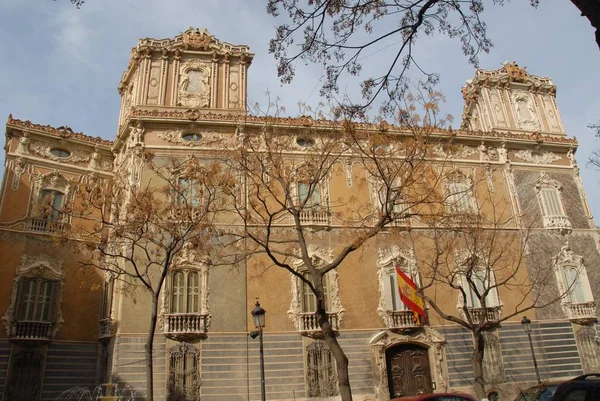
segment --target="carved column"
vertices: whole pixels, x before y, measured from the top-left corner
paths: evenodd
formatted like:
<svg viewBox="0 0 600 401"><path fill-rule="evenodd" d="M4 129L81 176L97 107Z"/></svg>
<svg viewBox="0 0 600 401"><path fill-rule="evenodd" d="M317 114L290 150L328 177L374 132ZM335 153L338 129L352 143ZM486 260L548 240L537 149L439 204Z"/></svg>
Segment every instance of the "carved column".
<svg viewBox="0 0 600 401"><path fill-rule="evenodd" d="M218 108L218 96L217 98L218 92L218 64L219 58L217 53L213 51L211 61L211 73L212 77L211 82L211 97L210 108ZM224 86L222 90L226 92L226 86Z"/></svg>
<svg viewBox="0 0 600 401"><path fill-rule="evenodd" d="M139 91L140 95L139 104L147 104L148 87L150 78L151 67L152 49L146 48L143 55L142 69L142 73L140 79L141 83L141 87Z"/></svg>
<svg viewBox="0 0 600 401"><path fill-rule="evenodd" d="M223 108L229 108L229 103L230 81L230 55L226 52L223 59L224 72L223 81Z"/></svg>
<svg viewBox="0 0 600 401"><path fill-rule="evenodd" d="M592 324L582 325L573 324L577 345L584 373L595 373L600 371L600 339L596 330Z"/></svg>
<svg viewBox="0 0 600 401"><path fill-rule="evenodd" d="M161 55L161 68L159 85L159 90L158 105L165 105L166 88L167 82L168 58L168 51L164 48Z"/></svg>
<svg viewBox="0 0 600 401"><path fill-rule="evenodd" d="M179 50L176 50L174 55L173 64L173 76L172 80L171 101L171 106L177 105L178 86L179 84L180 70L181 54Z"/></svg>

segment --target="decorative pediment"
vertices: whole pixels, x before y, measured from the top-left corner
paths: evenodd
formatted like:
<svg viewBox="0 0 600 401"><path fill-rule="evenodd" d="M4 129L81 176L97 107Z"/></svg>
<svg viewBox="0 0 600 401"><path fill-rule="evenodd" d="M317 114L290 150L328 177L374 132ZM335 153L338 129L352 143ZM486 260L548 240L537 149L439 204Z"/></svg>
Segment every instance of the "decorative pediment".
<svg viewBox="0 0 600 401"><path fill-rule="evenodd" d="M538 191L543 188L551 188L560 191L563 189L562 184L558 181L551 178L549 176L545 171L541 171L540 174L539 178L535 181L534 186Z"/></svg>
<svg viewBox="0 0 600 401"><path fill-rule="evenodd" d="M571 249L568 242L561 248L559 254L555 258L555 264L559 266L576 266L580 270L584 267L584 258L580 255L576 255Z"/></svg>
<svg viewBox="0 0 600 401"><path fill-rule="evenodd" d="M328 248L320 247L316 245L310 244L308 247L308 253L314 266L319 267L320 265L332 263L334 259L334 252L332 248ZM296 259L292 263L293 267L297 269L301 267L304 263L301 256L300 252L298 249Z"/></svg>
<svg viewBox="0 0 600 401"><path fill-rule="evenodd" d="M198 59L193 59L182 64L180 74L181 74L178 89L178 105L189 107L209 107L211 90L210 82L211 74L211 67L209 63Z"/></svg>
<svg viewBox="0 0 600 401"><path fill-rule="evenodd" d="M228 53L234 55L250 53L248 45L235 45L221 41L216 38L205 28L201 29L191 27L173 38L159 39L148 38L142 39L138 42L138 48L142 48L149 47L154 48L179 49L223 53Z"/></svg>

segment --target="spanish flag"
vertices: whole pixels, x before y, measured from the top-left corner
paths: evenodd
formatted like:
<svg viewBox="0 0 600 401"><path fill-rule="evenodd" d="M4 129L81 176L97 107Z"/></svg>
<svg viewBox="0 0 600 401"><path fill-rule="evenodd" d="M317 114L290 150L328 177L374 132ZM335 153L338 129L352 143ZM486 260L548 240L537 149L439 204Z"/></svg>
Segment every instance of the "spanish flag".
<svg viewBox="0 0 600 401"><path fill-rule="evenodd" d="M413 312L416 323L419 324L419 316L425 317L424 302L422 298L417 294L418 289L417 285L396 265L395 268L397 277L398 289L401 301Z"/></svg>

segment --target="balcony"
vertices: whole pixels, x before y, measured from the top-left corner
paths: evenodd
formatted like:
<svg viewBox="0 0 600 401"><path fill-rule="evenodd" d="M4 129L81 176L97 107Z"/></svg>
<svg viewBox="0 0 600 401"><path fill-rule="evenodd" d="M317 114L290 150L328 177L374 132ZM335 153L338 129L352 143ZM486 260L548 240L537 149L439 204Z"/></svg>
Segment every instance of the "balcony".
<svg viewBox="0 0 600 401"><path fill-rule="evenodd" d="M26 231L38 233L54 233L68 230L70 226L68 222L64 221L50 219L46 217L31 217L27 222Z"/></svg>
<svg viewBox="0 0 600 401"><path fill-rule="evenodd" d="M502 306L493 306L484 308L480 307L478 308L472 307L468 307L469 314L474 324L478 325L482 325L486 323L495 324L499 322L502 311Z"/></svg>
<svg viewBox="0 0 600 401"><path fill-rule="evenodd" d="M562 234L570 233L572 228L569 220L567 216L559 215L561 216L543 216L543 224L544 228L550 229L557 230Z"/></svg>
<svg viewBox="0 0 600 401"><path fill-rule="evenodd" d="M411 310L399 311L391 311L387 310L384 318L386 325L389 329L397 329L402 330L407 329L409 330L424 326L424 318L420 318L418 323L415 321L414 314Z"/></svg>
<svg viewBox="0 0 600 401"><path fill-rule="evenodd" d="M181 341L201 337L205 337L209 323L209 315L194 313L188 313L182 314L178 313L176 314L167 314L163 315L163 333L169 338Z"/></svg>
<svg viewBox="0 0 600 401"><path fill-rule="evenodd" d="M112 337L113 333L113 320L110 318L104 318L99 321L99 335L98 340L102 342L108 340Z"/></svg>
<svg viewBox="0 0 600 401"><path fill-rule="evenodd" d="M597 321L596 312L596 307L594 301L583 303L566 303L563 305L563 309L566 315L569 320L575 323L582 324L588 324Z"/></svg>
<svg viewBox="0 0 600 401"><path fill-rule="evenodd" d="M14 342L26 345L37 345L46 343L52 341L53 329L54 323L50 322L34 321L17 321L11 323L10 340Z"/></svg>
<svg viewBox="0 0 600 401"><path fill-rule="evenodd" d="M300 211L299 217L301 222L310 225L329 225L329 211L323 208L308 208Z"/></svg>
<svg viewBox="0 0 600 401"><path fill-rule="evenodd" d="M310 336L318 336L321 331L321 328L318 321L318 316L313 311L308 313L303 313L299 314L299 330L302 334ZM339 321L337 313L327 313L328 319L334 331L339 331Z"/></svg>

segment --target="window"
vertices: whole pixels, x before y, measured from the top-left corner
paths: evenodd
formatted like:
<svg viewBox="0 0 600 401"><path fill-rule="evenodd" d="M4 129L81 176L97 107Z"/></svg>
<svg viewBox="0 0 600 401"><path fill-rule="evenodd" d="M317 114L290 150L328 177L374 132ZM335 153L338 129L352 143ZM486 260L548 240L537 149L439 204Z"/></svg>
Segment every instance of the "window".
<svg viewBox="0 0 600 401"><path fill-rule="evenodd" d="M320 206L321 202L320 195L320 189L318 185L312 185L312 189L312 193L310 193L311 187L309 183L300 182L302 183L298 183L298 200L300 204L306 201L305 207L309 208L312 207Z"/></svg>
<svg viewBox="0 0 600 401"><path fill-rule="evenodd" d="M200 290L199 275L197 271L174 271L171 276L171 284L170 313L179 313L186 314L200 313Z"/></svg>
<svg viewBox="0 0 600 401"><path fill-rule="evenodd" d="M405 311L410 310L401 300L398 288L398 280L395 268L397 266L415 283L418 285L419 281L418 274L410 268L405 258L399 257L386 269L386 274L384 286L388 295L386 298L386 309L390 311Z"/></svg>
<svg viewBox="0 0 600 401"><path fill-rule="evenodd" d="M47 280L42 278L25 278L20 280L18 291L18 301L16 317L16 321L54 322L56 316L57 302L60 282Z"/></svg>
<svg viewBox="0 0 600 401"><path fill-rule="evenodd" d="M71 153L68 151L63 149L57 148L55 148L50 150L50 153L55 156L61 158L67 158L71 156Z"/></svg>
<svg viewBox="0 0 600 401"><path fill-rule="evenodd" d="M474 308L493 307L499 304L497 293L497 289L494 287L495 283L493 272L491 270L487 271L484 267L477 269L472 269L470 273L466 273L462 275L462 282L461 287L465 290L467 297L467 306ZM484 300L486 304L482 306L481 297L487 289L489 290Z"/></svg>
<svg viewBox="0 0 600 401"><path fill-rule="evenodd" d="M299 137L296 139L296 143L301 147L306 148L311 147L315 145L315 141L313 139L304 137Z"/></svg>
<svg viewBox="0 0 600 401"><path fill-rule="evenodd" d="M543 170L535 183L542 214L544 228L556 229L567 232L570 231L571 225L564 209L561 198L562 184L555 180L550 178L548 174Z"/></svg>
<svg viewBox="0 0 600 401"><path fill-rule="evenodd" d="M181 177L178 181L179 188L178 189L178 199L179 203L191 206L192 207L197 207L201 205L202 196L202 192L199 187L196 181L192 179Z"/></svg>
<svg viewBox="0 0 600 401"><path fill-rule="evenodd" d="M199 351L193 346L184 342L171 348L169 352L168 390L167 401L199 401L200 397L198 390L200 386L199 373Z"/></svg>
<svg viewBox="0 0 600 401"><path fill-rule="evenodd" d="M42 193L43 206L44 208L43 212L43 217L52 221L57 221L61 219L62 215L61 211L63 207L65 196L63 193L55 190L43 190Z"/></svg>
<svg viewBox="0 0 600 401"><path fill-rule="evenodd" d="M196 142L201 140L202 139L202 135L198 133L187 133L182 135L182 139L185 141L192 142Z"/></svg>
<svg viewBox="0 0 600 401"><path fill-rule="evenodd" d="M470 185L465 182L450 182L448 186L448 193L449 191L448 201L452 211L459 213L477 213L477 205L472 193Z"/></svg>
<svg viewBox="0 0 600 401"><path fill-rule="evenodd" d="M316 312L317 308L317 302L316 297L311 289L307 283L302 282L302 313L312 313ZM325 302L324 306L326 311L330 311L329 302L329 297L327 281L327 274L323 279L323 287ZM310 280L309 272L305 272L301 275L308 280Z"/></svg>
<svg viewBox="0 0 600 401"><path fill-rule="evenodd" d="M312 398L315 397L331 397L338 395L337 380L337 372L335 362L331 352L327 346L323 341L315 341L306 347L307 396Z"/></svg>
<svg viewBox="0 0 600 401"><path fill-rule="evenodd" d="M407 212L409 212L409 208L403 197L399 194L397 192L400 187L400 184L395 188L389 188L384 185L380 185L378 192L378 206L381 208L385 208L388 202L393 202L393 207L391 211L393 214L399 218L404 218Z"/></svg>
<svg viewBox="0 0 600 401"><path fill-rule="evenodd" d="M582 255L576 255L570 248L569 244L565 244L555 259L555 271L559 289L565 311L570 319L594 317L596 312L595 309L594 300L583 259Z"/></svg>

